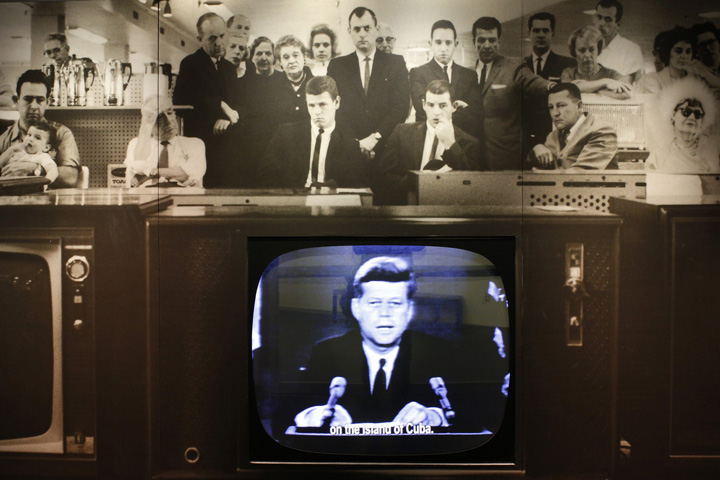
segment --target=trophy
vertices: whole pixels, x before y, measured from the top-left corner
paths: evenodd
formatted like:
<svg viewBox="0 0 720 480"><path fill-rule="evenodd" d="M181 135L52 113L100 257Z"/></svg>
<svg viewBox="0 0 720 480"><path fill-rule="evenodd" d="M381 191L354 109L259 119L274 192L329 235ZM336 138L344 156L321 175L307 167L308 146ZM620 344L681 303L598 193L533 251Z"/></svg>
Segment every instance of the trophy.
<svg viewBox="0 0 720 480"><path fill-rule="evenodd" d="M103 103L107 106L120 106L124 105L124 90L126 89L132 75L132 67L130 63L124 63L119 60L111 59L105 63L102 74L98 71L103 87Z"/></svg>
<svg viewBox="0 0 720 480"><path fill-rule="evenodd" d="M69 62L67 67L63 68L65 72L65 81L67 88L67 105L71 106L83 106L87 105L87 92L92 85L95 75L95 65L90 58L77 58L73 57Z"/></svg>
<svg viewBox="0 0 720 480"><path fill-rule="evenodd" d="M58 68L56 76L56 65L52 63L42 65L42 71L50 80L51 85L52 85L49 96L49 105L54 106L60 106L61 92L62 74Z"/></svg>

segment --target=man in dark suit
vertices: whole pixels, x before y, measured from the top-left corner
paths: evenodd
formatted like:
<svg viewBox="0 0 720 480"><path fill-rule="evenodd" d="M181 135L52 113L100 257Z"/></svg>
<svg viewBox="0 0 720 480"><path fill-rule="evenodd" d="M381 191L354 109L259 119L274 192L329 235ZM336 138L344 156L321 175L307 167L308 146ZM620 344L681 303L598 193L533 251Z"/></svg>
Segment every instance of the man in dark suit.
<svg viewBox="0 0 720 480"><path fill-rule="evenodd" d="M307 83L305 90L305 96L310 119L294 123L280 125L267 149L260 172L260 183L268 186L292 188L310 187L316 185L327 185L339 187L367 187L364 172L363 158L355 140L343 132L335 120L337 110L340 104L336 83L330 76L312 77Z"/></svg>
<svg viewBox="0 0 720 480"><path fill-rule="evenodd" d="M218 14L208 13L200 17L197 23L198 38L203 46L182 60L173 96L173 103L177 105L192 105L193 109L184 113L184 136L201 138L206 146L207 170L204 181L206 187L232 186L232 181L238 174L235 158L222 152L228 150L223 147L223 136L229 127L239 122L239 100L232 89L237 77L235 66L225 58L225 38L227 30L225 21Z"/></svg>
<svg viewBox="0 0 720 480"><path fill-rule="evenodd" d="M531 15L528 21L528 28L532 46L532 53L525 58L525 64L536 74L550 81L559 82L562 71L567 68L574 68L578 64L573 58L556 54L552 49L552 40L554 36L556 21L554 15L546 12L541 12ZM552 123L547 113L547 105L543 98L526 97L523 112L523 148L524 154L537 144L542 142L552 129Z"/></svg>
<svg viewBox="0 0 720 480"><path fill-rule="evenodd" d="M484 108L485 151L488 167L492 170L519 170L522 165L522 108L523 96L537 97L546 100L547 90L552 83L535 74L525 65L514 59L507 58L498 54L501 25L497 19L492 17L482 17L473 24L473 37L479 60L477 66L479 89ZM472 102L468 108L472 110L476 108Z"/></svg>
<svg viewBox="0 0 720 480"><path fill-rule="evenodd" d="M531 164L547 169L562 169L566 171L579 172L590 170L617 169L618 165L615 157L617 152L617 134L613 128L596 120L592 115L583 113L581 94L578 86L572 83L560 83L550 89L548 103L550 114L556 128L547 137L544 144L536 145L527 158Z"/></svg>
<svg viewBox="0 0 720 480"><path fill-rule="evenodd" d="M376 15L366 7L356 7L349 16L349 33L356 47L356 51L348 55L332 59L328 67L328 75L335 79L342 101L338 114L338 123L353 137L359 141L359 147L368 157L380 153L386 140L396 125L405 121L409 108L409 91L406 66L402 56L377 51L375 41L378 34Z"/></svg>
<svg viewBox="0 0 720 480"><path fill-rule="evenodd" d="M469 135L453 124L454 100L449 82L443 80L434 80L427 85L422 104L427 120L421 122L400 124L394 130L378 163L379 175L373 180L374 204L404 204L407 200L408 187L407 174L410 170L431 170L439 172L454 170L486 170L485 164L481 156L481 145L477 139Z"/></svg>
<svg viewBox="0 0 720 480"><path fill-rule="evenodd" d="M433 53L433 59L421 66L412 69L409 74L409 79L412 102L416 112L415 121L424 121L427 117L423 108L423 102L428 84L434 80L444 80L450 83L455 93L454 97L457 109L453 117L453 121L456 126L463 127L463 112L468 103L470 90L477 84L477 73L454 62L453 55L458 43L456 30L452 22L445 20L440 20L432 24L430 46Z"/></svg>
<svg viewBox="0 0 720 480"><path fill-rule="evenodd" d="M499 425L504 401L500 389L503 368L498 368L503 362L493 362L493 356L499 358L498 349L491 343L475 344L475 350L485 349L490 354L482 365L465 363L462 355L440 339L409 330L415 308L413 299L417 286L414 273L405 259L392 256L379 256L366 261L356 271L349 289L352 294L350 309L359 326L342 336L322 341L314 347L304 372L303 384L311 390L299 398L300 404L311 405L295 415L295 425L299 427L316 427L354 423L389 422L437 427L453 425L458 432L482 432L484 427L493 428ZM446 393L455 416L442 407L431 385L433 377L447 381ZM344 386L334 410L329 410L325 404L330 385ZM496 381L481 385L480 374L483 370L496 371Z"/></svg>

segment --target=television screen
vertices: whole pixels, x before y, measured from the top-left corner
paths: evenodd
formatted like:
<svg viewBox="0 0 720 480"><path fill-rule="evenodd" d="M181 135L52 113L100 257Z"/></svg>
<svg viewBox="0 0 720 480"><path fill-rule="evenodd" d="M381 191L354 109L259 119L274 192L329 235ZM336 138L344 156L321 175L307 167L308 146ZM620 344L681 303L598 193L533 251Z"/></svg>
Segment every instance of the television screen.
<svg viewBox="0 0 720 480"><path fill-rule="evenodd" d="M61 350L60 247L58 242L46 241L19 241L0 244L0 409L2 416L0 423L0 451L12 451L62 453L62 419Z"/></svg>
<svg viewBox="0 0 720 480"><path fill-rule="evenodd" d="M252 316L252 373L258 428L262 433L250 443L251 459L258 461L344 461L369 461L361 455L385 455L385 461L437 462L435 455L473 451L472 461L512 462L514 449L513 350L513 301L515 262L515 238L509 237L428 241L375 244L335 241L251 239L249 246L251 298L255 298Z"/></svg>

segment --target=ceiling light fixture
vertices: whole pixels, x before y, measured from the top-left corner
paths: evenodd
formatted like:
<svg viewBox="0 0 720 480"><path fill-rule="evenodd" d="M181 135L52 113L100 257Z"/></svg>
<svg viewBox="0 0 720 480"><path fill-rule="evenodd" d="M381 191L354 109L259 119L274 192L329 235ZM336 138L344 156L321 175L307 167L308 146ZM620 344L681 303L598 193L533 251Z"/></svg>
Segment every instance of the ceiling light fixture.
<svg viewBox="0 0 720 480"><path fill-rule="evenodd" d="M153 1L150 8L154 11L159 11L160 7L160 0L153 0Z"/></svg>
<svg viewBox="0 0 720 480"><path fill-rule="evenodd" d="M166 3L165 7L164 7L162 15L163 17L168 18L172 17L172 11L170 6L170 2L171 1L167 0Z"/></svg>

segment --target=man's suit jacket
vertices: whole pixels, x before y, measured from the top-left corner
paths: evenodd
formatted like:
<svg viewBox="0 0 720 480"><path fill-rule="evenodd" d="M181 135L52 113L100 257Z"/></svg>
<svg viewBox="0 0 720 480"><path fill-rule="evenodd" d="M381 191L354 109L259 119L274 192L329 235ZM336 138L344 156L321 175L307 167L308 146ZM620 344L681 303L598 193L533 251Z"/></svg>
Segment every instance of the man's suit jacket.
<svg viewBox="0 0 720 480"><path fill-rule="evenodd" d="M228 119L220 107L222 100L241 114L244 110L241 104L235 66L224 57L218 62L216 70L213 59L201 48L182 59L173 95L173 104L178 105L191 105L194 109L179 111L184 120L184 136L197 137L204 141L206 148L207 169L204 179L205 188L235 187L237 179L242 174L239 160L233 141L236 134L230 133L239 129L238 123L231 127L222 135L213 135L213 129L217 119Z"/></svg>
<svg viewBox="0 0 720 480"><path fill-rule="evenodd" d="M559 82L562 71L568 68L572 68L577 66L577 61L573 58L556 54L551 50L546 61L541 70L539 75L544 78L552 81ZM525 57L525 64L534 72L535 70L535 66L531 55Z"/></svg>
<svg viewBox="0 0 720 480"><path fill-rule="evenodd" d="M556 129L549 134L544 144L554 154L557 159L558 168L565 169L573 168L584 169L618 169L618 164L615 158L617 151L617 133L612 127L597 121L592 115L587 114L585 121L570 139L564 148L560 149L560 131Z"/></svg>
<svg viewBox="0 0 720 480"><path fill-rule="evenodd" d="M543 142L552 129L552 122L548 110L546 98L539 97L525 96L523 107L523 155L526 155L535 145ZM546 61L541 70L540 76L548 80L558 82L564 69L576 67L578 62L572 58L556 54L550 50ZM525 64L534 72L536 67L533 64L532 54L525 58Z"/></svg>
<svg viewBox="0 0 720 480"><path fill-rule="evenodd" d="M387 54L376 51L373 63L367 96L363 90L361 73L356 52L332 59L328 67L328 75L336 81L341 99L340 107L337 113L337 121L349 135L357 139L362 139L375 132L379 132L382 138L375 150L378 154L396 125L405 122L409 108L409 97L408 74L404 59L401 55Z"/></svg>
<svg viewBox="0 0 720 480"><path fill-rule="evenodd" d="M203 139L207 143L213 136L213 127L217 119L226 118L220 106L222 100L234 109L238 108L239 96L235 93L233 88L237 82L235 65L223 58L219 61L216 69L212 58L201 48L182 59L173 95L173 104L178 105L191 105L193 109L183 113L184 123L184 135Z"/></svg>
<svg viewBox="0 0 720 480"><path fill-rule="evenodd" d="M372 180L373 191L375 196L374 203L379 204L407 204L408 187L406 178L409 171L414 170L420 170L427 127L427 121L408 124L404 123L397 126L390 137L376 167L377 174ZM458 127L454 126L456 140L455 144L443 152L442 157L443 161L454 170L487 170L481 152L481 146L478 140L466 133Z"/></svg>
<svg viewBox="0 0 720 480"><path fill-rule="evenodd" d="M311 130L310 119L300 122L280 125L268 146L265 155L260 171L260 185L287 188L304 188L309 170L311 154ZM341 130L337 124L332 133L326 156L325 167L325 183L333 179L339 187L368 187L364 172L364 160L356 141Z"/></svg>
<svg viewBox="0 0 720 480"><path fill-rule="evenodd" d="M443 71L439 64L432 58L428 63L410 70L409 75L410 90L412 102L416 112L415 121L424 121L427 117L423 108L422 101L424 99L427 86L432 80L444 80L445 78ZM468 103L470 91L473 86L477 84L477 73L456 63L453 63L451 85L454 91L456 100L461 100ZM463 109L456 111L453 117L454 124L463 128Z"/></svg>
<svg viewBox="0 0 720 480"><path fill-rule="evenodd" d="M485 151L488 167L492 170L520 170L522 163L522 109L523 95L547 99L547 90L550 82L536 75L517 60L498 55L494 61L488 74L482 94L484 109L484 120L486 147Z"/></svg>
<svg viewBox="0 0 720 480"><path fill-rule="evenodd" d="M448 389L448 398L456 413L456 432L481 432L483 427L496 428L502 418L497 412L501 412L504 401L499 392L506 367L500 359L495 345L488 341L474 344L474 352L468 357L448 342L418 332L406 331L403 335L388 387L381 401L371 396L367 360L362 347L362 338L359 330L352 330L344 335L319 342L313 349L300 382L308 388L300 398L293 415L310 406L326 404L328 397L328 388L333 378L339 376L344 377L347 381L345 393L338 401L349 413L354 423L367 422L391 422L407 403L414 401L426 407L440 407L439 402L428 382L431 377L442 377ZM483 364L465 364L465 360L477 360L482 358ZM477 351L483 351L485 356L480 355Z"/></svg>

